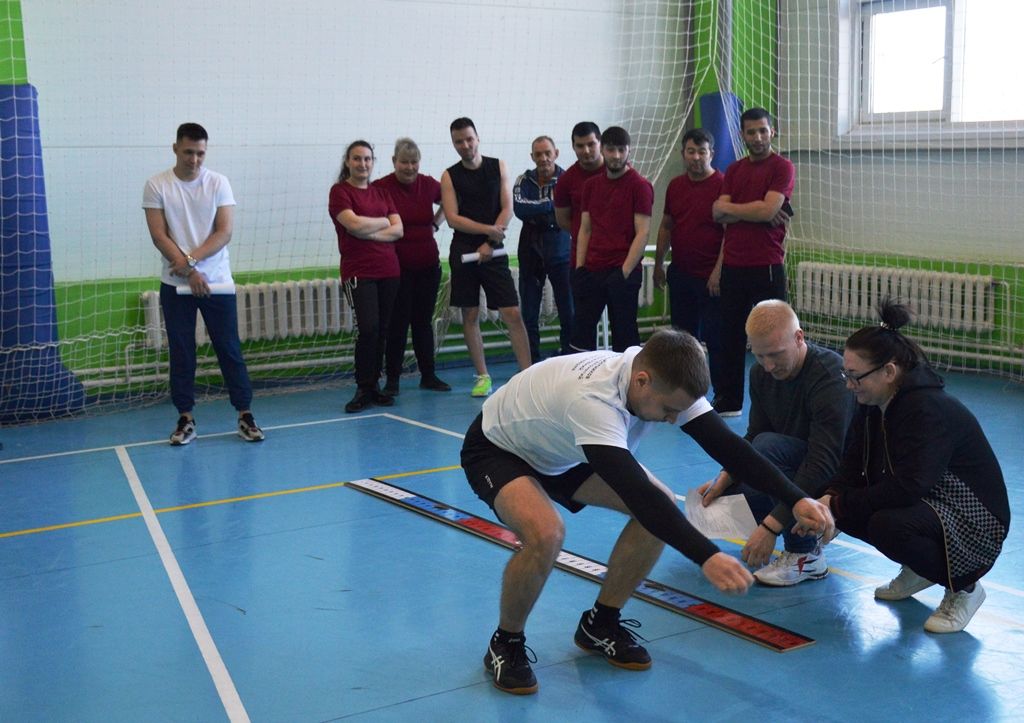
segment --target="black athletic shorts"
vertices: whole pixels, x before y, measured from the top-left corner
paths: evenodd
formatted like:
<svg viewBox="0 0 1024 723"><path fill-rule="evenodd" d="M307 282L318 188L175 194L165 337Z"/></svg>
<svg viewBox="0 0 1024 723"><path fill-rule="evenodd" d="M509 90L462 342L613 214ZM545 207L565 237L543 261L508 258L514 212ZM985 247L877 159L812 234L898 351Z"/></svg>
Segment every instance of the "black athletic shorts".
<svg viewBox="0 0 1024 723"><path fill-rule="evenodd" d="M501 488L518 477L527 476L536 479L552 500L574 513L584 508L584 504L575 501L571 498L579 488L593 473L589 464L582 463L559 475L553 476L541 474L520 457L502 449L487 439L482 430L482 414L478 414L465 436L461 454L461 463L471 487L480 499L494 510L494 501Z"/></svg>
<svg viewBox="0 0 1024 723"><path fill-rule="evenodd" d="M508 257L498 257L484 263L471 262L464 265L461 261L461 253L453 245L449 260L451 269L450 306L459 308L480 306L480 289L483 288L486 296L486 305L488 309L497 309L518 306L519 300L509 267Z"/></svg>

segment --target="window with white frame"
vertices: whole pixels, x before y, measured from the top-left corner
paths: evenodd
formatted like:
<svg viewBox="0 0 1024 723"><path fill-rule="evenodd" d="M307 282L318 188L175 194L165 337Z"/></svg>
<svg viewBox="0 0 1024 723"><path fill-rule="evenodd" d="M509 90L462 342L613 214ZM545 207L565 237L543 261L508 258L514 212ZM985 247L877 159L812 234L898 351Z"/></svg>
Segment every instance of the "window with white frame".
<svg viewBox="0 0 1024 723"><path fill-rule="evenodd" d="M859 0L859 21L853 24L859 51L858 76L854 83L859 124L863 128L878 125L901 124L911 120L923 126L953 124L964 127L996 128L1024 120L1024 94L1014 70L1020 51L1020 30L1024 25L1024 0Z"/></svg>

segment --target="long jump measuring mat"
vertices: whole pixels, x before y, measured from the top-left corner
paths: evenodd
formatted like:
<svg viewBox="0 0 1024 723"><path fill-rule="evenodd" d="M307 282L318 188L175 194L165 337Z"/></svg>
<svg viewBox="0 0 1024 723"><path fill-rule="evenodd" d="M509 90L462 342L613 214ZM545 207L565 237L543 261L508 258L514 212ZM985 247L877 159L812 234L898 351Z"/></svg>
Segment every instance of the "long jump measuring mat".
<svg viewBox="0 0 1024 723"><path fill-rule="evenodd" d="M781 653L799 649L815 644L813 639L652 580L644 580L632 595L637 598ZM501 525L411 491L371 478L347 482L346 486L477 536L515 552L522 545L512 530ZM598 583L602 581L607 568L600 562L563 550L554 564L558 569Z"/></svg>

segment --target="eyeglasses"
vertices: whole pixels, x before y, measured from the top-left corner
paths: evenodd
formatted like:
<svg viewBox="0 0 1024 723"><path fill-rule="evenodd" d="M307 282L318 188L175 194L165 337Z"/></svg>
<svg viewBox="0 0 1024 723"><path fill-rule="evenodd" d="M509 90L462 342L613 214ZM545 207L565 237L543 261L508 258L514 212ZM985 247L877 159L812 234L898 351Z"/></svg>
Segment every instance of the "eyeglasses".
<svg viewBox="0 0 1024 723"><path fill-rule="evenodd" d="M841 376L845 382L851 382L855 385L858 385L864 378L883 368L886 364L882 364L866 372L860 374L856 374L847 370L840 370Z"/></svg>

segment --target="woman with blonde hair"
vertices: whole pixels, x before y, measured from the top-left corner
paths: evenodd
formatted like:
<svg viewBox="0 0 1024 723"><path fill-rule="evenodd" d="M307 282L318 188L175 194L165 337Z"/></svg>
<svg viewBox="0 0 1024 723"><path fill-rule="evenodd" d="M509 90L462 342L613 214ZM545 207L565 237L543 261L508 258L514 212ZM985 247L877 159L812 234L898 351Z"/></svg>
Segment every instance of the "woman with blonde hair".
<svg viewBox="0 0 1024 723"><path fill-rule="evenodd" d="M387 191L395 204L403 223L404 234L394 243L402 273L386 345L385 360L386 382L383 393L394 396L398 395L408 333L411 325L413 347L420 376L420 388L444 392L450 391L451 387L436 376L433 318L441 277L438 248L434 236L444 218L444 213L440 206L440 183L432 177L419 172L421 153L416 143L411 138L399 138L396 143L392 160L395 171L372 184Z"/></svg>

